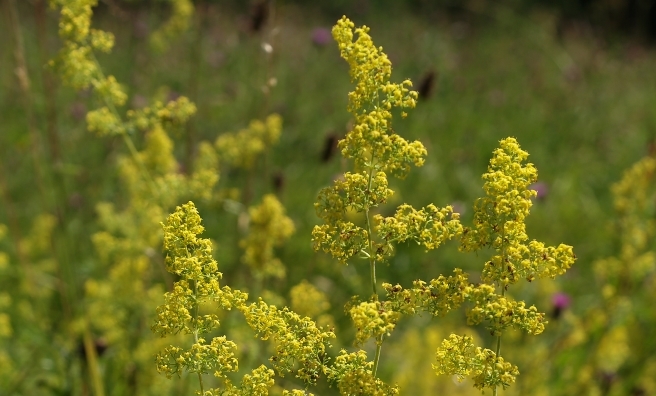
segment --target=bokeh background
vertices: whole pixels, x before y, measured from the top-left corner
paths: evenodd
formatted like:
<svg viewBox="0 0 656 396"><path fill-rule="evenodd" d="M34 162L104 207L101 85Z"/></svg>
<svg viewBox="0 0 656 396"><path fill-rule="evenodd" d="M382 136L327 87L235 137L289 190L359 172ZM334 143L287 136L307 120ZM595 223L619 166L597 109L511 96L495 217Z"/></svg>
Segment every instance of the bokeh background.
<svg viewBox="0 0 656 396"><path fill-rule="evenodd" d="M346 94L352 89L346 63L340 58L329 29L343 15L370 28L375 43L383 47L393 63L393 81L409 78L420 92L419 104L406 119L396 119L394 129L408 139L420 139L429 150L426 164L390 186L397 192L386 209L389 215L399 203L453 205L469 225L474 200L483 194L481 176L501 138L515 136L539 171L538 194L528 221L528 235L550 245L572 244L578 263L557 281L538 281L510 291L551 316L545 334L536 337L517 334L504 341L504 355L521 369L519 380L502 395L656 395L654 324L654 178L650 173L645 186L645 204L634 211L644 240L635 256L626 256L626 232L610 189L636 161L656 154L656 1L567 1L388 1L197 1L187 29L156 46L151 36L172 14L171 2L150 0L104 0L94 9L93 26L114 33L117 42L111 54L96 54L99 64L125 87L130 98L122 111L187 96L197 105L197 114L185 125L167 131L174 141L179 173L185 174L191 167L201 141L214 142L220 135L246 128L251 121L277 112L283 119L282 137L250 171L221 166L218 191L242 191L228 201L225 194L198 205L209 237L216 241L215 254L226 285L250 292L255 288L253 276L240 260L245 210L267 193L276 193L297 231L277 252L286 268L286 276L257 286L271 300L289 306L290 290L305 279L327 295L331 308L327 311L338 334L335 350L352 348L354 332L342 306L352 297L368 291L368 267L357 262L344 267L328 256L312 250L309 233L318 220L313 207L318 191L350 167L333 146L350 128ZM155 310L138 306L138 295L109 295L102 304L122 306L94 312L96 300L89 297L89 280L111 280L113 265L100 257L91 236L109 228L99 221L98 203L111 202L119 211L132 205L116 164L129 152L120 138L100 138L87 131L85 113L98 105L90 91L76 91L65 85L49 63L62 45L57 33L58 13L43 0L2 0L0 59L0 222L6 226L0 250L4 252L0 275L0 346L0 395L95 395L82 333L90 336L96 350L103 391L110 395L194 394L193 377L168 380L155 372L153 354L162 342L148 332ZM462 311L443 318L406 319L384 345L380 373L387 382L400 384L402 394L479 394L469 382L437 377L431 368L435 347L451 332L471 332L490 348L493 339L482 329L466 328ZM431 253L412 245L402 246L389 266L379 268L379 280L409 286L414 279L430 280L459 266L476 278L487 256L460 253L453 242ZM227 315L223 330L241 345L241 367L246 370L267 361L266 344L254 340L241 320ZM126 310L118 320L82 331L83 323ZM155 284L166 290L166 277L154 269L145 282L144 293ZM152 245L147 265L161 268L161 245ZM336 394L337 390L322 382L315 394ZM108 232L130 238L118 225ZM145 134L132 136L141 151ZM296 387L292 378L283 379L280 387Z"/></svg>

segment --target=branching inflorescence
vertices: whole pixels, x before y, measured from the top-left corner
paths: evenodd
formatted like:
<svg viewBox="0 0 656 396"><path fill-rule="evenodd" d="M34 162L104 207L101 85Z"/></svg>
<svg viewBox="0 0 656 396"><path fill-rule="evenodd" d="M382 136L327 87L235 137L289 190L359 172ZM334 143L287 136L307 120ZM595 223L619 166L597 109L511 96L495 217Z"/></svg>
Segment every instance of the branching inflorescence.
<svg viewBox="0 0 656 396"><path fill-rule="evenodd" d="M159 307L153 331L163 336L180 333L194 336L190 350L171 345L157 356L158 370L169 376L186 371L198 374L202 395L266 394L274 384L274 375L283 376L291 373L307 385L314 385L322 375L344 395L397 395L398 387L387 384L376 376L383 342L403 317L424 313L440 317L466 304L468 324L484 324L497 341L495 351L475 346L472 337L452 334L437 348L435 373L472 378L478 389L506 387L514 382L520 370L500 356L501 335L510 328L523 330L530 334L541 334L546 323L543 312L505 295L508 287L523 279L552 278L565 272L575 261L571 246L546 247L543 243L527 238L525 222L535 193L528 187L538 179L535 166L525 162L528 156L513 138L503 139L483 177L486 196L475 201L474 227L464 227L450 206L439 208L431 203L418 210L407 204L400 205L393 216L386 217L374 211L391 197L387 175L404 178L412 166L422 166L427 153L420 141L408 142L392 130L392 109L414 107L417 96L408 80L400 84L390 83L391 63L381 49L374 46L366 27L355 29L353 23L343 17L332 30L342 56L349 64L356 87L349 95L349 110L355 118L354 127L339 144L344 156L354 161L354 169L320 192L315 208L323 224L315 226L312 235L314 248L329 253L343 265L356 258L368 261L371 275L371 295L365 302L355 298L347 310L355 326L357 346L373 339L376 347L372 361L362 349L351 353L343 350L333 361L329 357L330 341L335 335L285 307L281 309L262 300L248 304L244 293L219 285L220 274L208 240L196 238L203 231L198 214L192 202L177 208L164 225L164 246L168 271L181 278L165 296L165 304ZM491 248L495 253L484 265L481 284L473 284L460 268L430 281L416 280L410 288L384 283L386 299L379 298L376 278L376 263L390 263L398 244L412 241L429 251L458 236L461 240L460 251L467 252ZM244 376L240 386L233 385L226 377L226 373L237 370L236 345L224 336L217 336L208 341L204 337L220 325L216 314L202 314L202 306L209 303L241 311L259 339L273 341L272 370L263 365ZM266 196L261 206L251 208L253 232L241 242L246 251L244 261L262 275L273 275L282 265L272 255L273 246L291 236L293 225L274 196ZM245 140L249 131L260 131L250 154L229 156L236 166L250 167L261 147L271 144L265 131L276 130L277 120L272 118L229 138ZM320 315L327 307L321 293L302 283L292 293L293 305L313 316ZM204 390L202 375L211 372L225 383L222 389ZM305 290L324 307L309 309L299 302L298 293ZM229 153L232 143L226 138L217 140L217 149ZM347 212L363 213L362 224L355 224L347 219ZM306 393L298 390L284 394L299 395Z"/></svg>
<svg viewBox="0 0 656 396"><path fill-rule="evenodd" d="M387 173L403 179L413 165L422 166L427 152L420 142L409 143L392 130L392 108L413 108L417 97L408 80L400 84L390 83L391 65L382 49L374 46L366 27L355 29L351 21L343 17L332 30L341 54L349 64L355 88L349 95L349 110L355 118L355 126L339 144L345 157L354 160L355 173L348 172L331 187L322 190L314 207L324 223L313 230L314 248L329 253L342 264L357 256L370 261L372 292L370 301L353 305L348 311L356 327L356 343L361 344L373 337L377 347L372 369L374 379L383 338L393 330L401 316L426 312L436 316L442 316L466 303L472 306L467 311L468 323L474 325L485 322L488 330L498 338L496 351L475 347L470 337L453 335L438 348L436 373L475 377L475 387L496 389L513 383L519 370L499 357L501 334L509 327L521 329L531 334L542 333L546 321L536 308L505 295L507 288L523 278L529 281L563 274L575 261L571 246L546 247L543 243L533 240L529 242L524 222L536 193L528 187L538 179L534 165L524 163L528 155L513 138L504 139L492 158L488 172L483 175L486 196L475 201L474 227L463 227L452 207L439 208L432 204L418 210L406 204L399 206L394 216L386 217L370 212L386 202L394 192L388 188ZM483 284L476 285L469 283L467 274L457 268L452 276L441 276L429 282L419 280L408 290L398 285L382 284L388 296L386 301L379 301L375 275L376 263L390 261L397 243L412 241L430 250L455 237L461 237L461 251L476 251L491 247L496 253L485 264L482 276ZM364 213L365 224L360 226L348 221L345 216L348 211Z"/></svg>

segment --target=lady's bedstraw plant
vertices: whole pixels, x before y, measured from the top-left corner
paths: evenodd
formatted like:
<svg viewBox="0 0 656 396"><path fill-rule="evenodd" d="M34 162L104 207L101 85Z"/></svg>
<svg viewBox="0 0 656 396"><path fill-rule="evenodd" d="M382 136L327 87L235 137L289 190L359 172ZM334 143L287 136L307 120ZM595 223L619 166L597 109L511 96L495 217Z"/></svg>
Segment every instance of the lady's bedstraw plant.
<svg viewBox="0 0 656 396"><path fill-rule="evenodd" d="M325 371L329 341L335 335L317 327L310 318L302 317L286 309L279 309L260 300L256 303L246 304L247 294L218 285L221 274L212 255L211 240L196 237L203 232L200 217L193 203L189 202L176 208L163 225L167 270L181 278L174 285L172 291L165 294L165 303L157 308L157 317L152 330L163 337L180 333L193 335L193 343L189 349L171 345L157 355L157 369L168 376L179 375L184 371L197 374L200 386L198 394L203 396L226 395L267 395L269 390L274 384L274 371L262 365L244 376L240 386L233 385L226 377L227 373L238 371L238 362L234 352L237 346L224 336L212 338L208 343L205 337L219 326L219 320L216 314L203 314L203 308L213 303L227 310L235 308L243 313L248 324L262 340L272 340L275 347L275 354L269 360L280 377L290 372L309 385L314 384ZM213 371L214 376L223 380L223 387L205 390L203 375ZM295 390L291 392L285 391L286 395L306 395L304 391Z"/></svg>
<svg viewBox="0 0 656 396"><path fill-rule="evenodd" d="M394 254L394 244L412 240L430 249L436 248L443 242L460 234L462 227L451 207L439 209L432 204L418 211L407 204L400 206L394 217L385 217L371 213L378 206L385 203L394 192L388 188L387 173L402 178L409 172L411 165L422 166L427 152L419 141L410 143L392 130L392 108L408 109L415 106L418 93L410 90L411 82L407 80L400 84L390 83L391 63L381 48L375 47L366 27L354 29L354 24L344 16L333 29L333 36L338 43L341 56L349 63L351 77L357 87L349 95L348 109L355 118L355 126L339 144L344 156L354 160L356 172L348 172L330 188L322 189L315 207L318 215L326 224L314 227L313 242L315 250L324 250L343 263L356 256L369 261L371 281L371 295L368 301L354 305L349 312L356 326L356 339L359 345L373 337L377 345L373 362L368 362L364 351L348 355L344 353L336 360L349 370L341 375L340 390L344 394L397 394L398 390L383 384L376 376L384 336L393 330L401 314L386 303L379 301L376 278L376 264L387 262ZM346 220L346 211L364 213L365 223L361 226Z"/></svg>
<svg viewBox="0 0 656 396"><path fill-rule="evenodd" d="M342 56L349 64L356 87L349 95L348 109L355 116L355 126L340 143L343 155L354 160L355 172L348 172L330 188L322 189L315 207L324 224L312 230L315 250L324 250L343 263L356 256L369 261L372 292L370 300L355 305L348 310L356 327L356 343L361 344L371 338L375 338L376 350L373 362L368 362L364 351L338 356L333 374L340 373L339 387L342 394L396 394L399 390L384 384L375 377L384 336L393 330L401 316L426 312L439 317L467 302L474 305L467 313L469 324L489 323L487 327L497 338L495 351L475 346L471 337L452 334L437 351L436 373L474 377L476 388L492 388L495 395L499 386L505 387L514 382L518 369L499 356L502 332L509 327L522 329L532 334L540 334L544 328L544 314L505 295L508 286L524 278L530 280L563 274L575 261L571 246L546 247L536 240L528 242L524 222L536 193L527 187L538 178L533 164L523 164L528 155L512 137L502 140L484 177L486 197L478 199L475 205L475 226L464 229L450 206L440 209L431 204L419 210L405 204L398 207L395 216L387 217L372 213L373 209L384 203L394 192L387 187L387 172L403 179L412 165L422 166L427 152L420 142L408 142L392 131L392 107L413 108L417 97L408 80L400 84L390 84L391 64L381 49L374 46L366 27L356 29L350 20L342 18L332 30ZM489 246L497 253L484 265L481 285L469 284L467 275L458 269L449 277L442 276L429 282L416 281L413 288L404 290L400 285L383 284L389 300L379 301L376 279L376 263L386 262L394 255L394 244L414 241L429 250L438 248L443 242L461 235L461 251L476 251ZM360 226L346 220L346 211L363 212L365 225Z"/></svg>

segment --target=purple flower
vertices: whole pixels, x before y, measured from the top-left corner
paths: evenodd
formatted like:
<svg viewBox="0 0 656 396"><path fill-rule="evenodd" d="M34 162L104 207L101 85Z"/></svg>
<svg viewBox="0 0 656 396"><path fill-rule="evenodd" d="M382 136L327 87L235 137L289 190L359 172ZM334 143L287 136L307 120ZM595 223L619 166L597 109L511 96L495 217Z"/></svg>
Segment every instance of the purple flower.
<svg viewBox="0 0 656 396"><path fill-rule="evenodd" d="M552 295L552 300L553 308L552 317L557 320L561 315L564 310L570 305L571 301L570 296L562 292L559 292Z"/></svg>
<svg viewBox="0 0 656 396"><path fill-rule="evenodd" d="M562 292L557 292L559 293L555 293L552 297L552 303L556 308L563 309L567 308L570 305L571 301L570 296Z"/></svg>
<svg viewBox="0 0 656 396"><path fill-rule="evenodd" d="M549 189L546 183L542 182L537 182L530 185L528 189L535 190L537 193L537 200L544 200L548 194Z"/></svg>
<svg viewBox="0 0 656 396"><path fill-rule="evenodd" d="M332 35L329 29L325 28L315 28L312 32L312 40L313 44L319 47L326 46L332 40Z"/></svg>

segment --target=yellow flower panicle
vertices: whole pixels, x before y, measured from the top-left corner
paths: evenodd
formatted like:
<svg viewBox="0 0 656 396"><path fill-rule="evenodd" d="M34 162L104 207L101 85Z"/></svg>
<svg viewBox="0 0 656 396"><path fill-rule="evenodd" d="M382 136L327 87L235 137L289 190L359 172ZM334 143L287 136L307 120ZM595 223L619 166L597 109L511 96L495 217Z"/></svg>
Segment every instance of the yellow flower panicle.
<svg viewBox="0 0 656 396"><path fill-rule="evenodd" d="M162 225L164 230L164 248L166 255L166 266L168 271L182 278L174 284L173 291L165 293L165 303L157 308L157 316L151 330L163 337L181 332L194 335L195 341L190 350L169 346L157 355L157 371L164 373L169 377L174 374L180 374L182 369L201 374L214 370L215 376L222 377L225 372L237 370L237 362L233 352L235 345L223 337L214 337L209 345L197 335L210 332L220 324L216 314L199 315L198 311L201 304L213 302L228 310L243 305L247 297L244 293L219 286L220 273L216 262L212 256L212 245L210 240L196 237L205 230L201 224L201 219L193 203L190 202L176 208L175 212L168 217L166 223Z"/></svg>
<svg viewBox="0 0 656 396"><path fill-rule="evenodd" d="M476 325L487 321L486 327L494 335L500 335L503 330L509 327L526 330L529 334L540 334L544 329L546 322L543 313L539 313L534 306L526 308L524 302L518 302L496 294L494 287L485 284L475 285L468 283L468 277L460 269L456 269L453 276L446 277L441 276L436 279L431 280L429 284L420 280L413 282L413 289L403 289L400 285L382 284L388 295L391 310L410 315L426 312L434 316L442 316L468 302L475 305L467 311L468 324Z"/></svg>
<svg viewBox="0 0 656 396"><path fill-rule="evenodd" d="M431 204L420 210L416 210L409 205L405 204L399 206L393 217L374 216L374 222L377 226L377 232L379 237L383 242L378 246L376 259L381 261L391 255L393 250L392 242L401 243L411 240L423 246L428 250L436 249L443 243L461 234L463 228L459 220L459 213L454 213L451 205L439 210L435 205Z"/></svg>
<svg viewBox="0 0 656 396"><path fill-rule="evenodd" d="M274 371L261 364L260 366L252 370L250 374L245 374L242 379L240 386L238 387L234 385L227 379L224 383L224 389L212 389L203 393L203 396L265 396L269 395L269 391L275 384L274 378L275 374Z"/></svg>
<svg viewBox="0 0 656 396"><path fill-rule="evenodd" d="M535 335L542 333L547 322L544 319L545 314L538 312L536 306L526 307L524 301L515 301L507 297L501 296L495 293L494 287L485 284L469 288L467 299L476 305L467 312L468 325L476 325L485 321L489 323L486 326L492 335L498 336L502 334L502 331L509 327L523 330L530 334Z"/></svg>
<svg viewBox="0 0 656 396"><path fill-rule="evenodd" d="M290 391L286 390L283 390L283 396L315 396L311 393L306 393L306 391L302 390L295 389Z"/></svg>
<svg viewBox="0 0 656 396"><path fill-rule="evenodd" d="M330 346L330 339L335 338L334 333L317 327L315 323L309 317L302 317L285 307L281 310L260 300L256 303L239 306L248 324L262 340L271 339L275 344L275 355L269 359L279 375L283 377L286 373L295 372L295 376L308 384L314 384L324 372L324 367L328 361L327 350Z"/></svg>
<svg viewBox="0 0 656 396"><path fill-rule="evenodd" d="M290 303L292 310L300 315L309 317L315 319L320 323L325 322L332 323L332 317L324 313L330 309L330 303L326 294L310 283L306 279L297 285L291 288L290 293Z"/></svg>
<svg viewBox="0 0 656 396"><path fill-rule="evenodd" d="M504 389L514 382L519 372L518 368L496 356L495 352L475 346L471 337L451 334L449 338L443 341L436 353L437 364L432 366L438 375L455 375L460 381L466 377L472 377L476 388L481 389L502 386Z"/></svg>
<svg viewBox="0 0 656 396"><path fill-rule="evenodd" d="M277 114L271 114L264 121L256 120L252 121L247 128L235 133L223 134L217 138L215 145L222 160L232 166L247 169L251 169L254 165L257 157L263 153L269 148L278 143L282 129L282 118Z"/></svg>
<svg viewBox="0 0 656 396"><path fill-rule="evenodd" d="M292 220L286 216L284 207L273 194L268 194L263 197L261 205L249 208L250 223L248 235L240 241L240 246L245 250L241 261L251 267L255 276L262 278L270 276L282 279L285 275L285 268L281 261L274 254L274 248L284 243L294 233L295 228Z"/></svg>
<svg viewBox="0 0 656 396"><path fill-rule="evenodd" d="M367 172L355 173L348 172L344 174L343 180L336 180L333 187L322 189L318 198L319 202L315 203L315 209L318 216L326 222L331 223L344 219L347 211L363 212L368 209L376 207L387 202L387 199L392 196L393 192L388 186L387 178L385 173L378 171L369 182Z"/></svg>
<svg viewBox="0 0 656 396"><path fill-rule="evenodd" d="M612 273L611 267L615 267L615 277L629 276L637 282L641 282L647 274L653 272L656 268L656 260L653 249L649 247L656 234L656 206L654 202L656 198L656 190L654 180L656 176L656 159L652 157L646 157L627 170L620 181L612 186L612 192L614 196L614 206L619 218L617 226L621 240L621 251L618 258L621 264L606 267L602 264L595 265L597 273Z"/></svg>
<svg viewBox="0 0 656 396"><path fill-rule="evenodd" d="M214 337L210 344L206 344L204 339L200 338L197 343L193 344L191 349L186 351L181 348L173 346L169 346L156 356L156 364L158 372L165 374L167 378L171 378L174 374L180 376L183 371L204 374L211 372L218 378L225 377L226 373L230 372L234 372L238 370L238 364L237 360L234 356L235 344L224 337Z"/></svg>
<svg viewBox="0 0 656 396"><path fill-rule="evenodd" d="M487 172L483 176L486 196L475 201L474 228L466 228L463 232L461 249L465 251L477 251L484 247L492 247L498 253L485 264L482 276L483 281L490 284L497 283L504 287L517 282L523 278L531 281L536 278L554 277L562 274L573 265L575 258L571 246L562 244L557 247L546 247L541 243L534 240L527 243L528 239L526 232L525 220L532 205L531 199L537 193L527 187L537 180L537 171L531 163L523 164L529 154L522 150L514 138L506 138L500 142L500 148L495 150Z"/></svg>
<svg viewBox="0 0 656 396"><path fill-rule="evenodd" d="M109 53L114 45L114 37L112 33L91 29L92 7L97 6L97 0L50 0L51 6L60 8L59 35L64 41L64 45L56 60L50 64L57 66L62 74L64 81L76 89L85 89L92 85L97 93L109 106L120 106L124 104L127 97L122 87L118 84L113 76L105 77L99 67L93 55L93 50Z"/></svg>
<svg viewBox="0 0 656 396"><path fill-rule="evenodd" d="M382 49L375 47L366 27L354 29L354 24L344 16L333 28L332 33L338 44L341 56L349 63L351 77L356 85L355 90L349 94L348 110L356 117L355 127L339 144L344 156L355 160L356 169L367 169L375 166L377 170L387 172L402 177L406 175L412 163L416 166L423 165L426 151L423 145L417 141L410 143L392 131L392 107L413 108L416 104L418 93L409 89L412 85L408 79L400 84L389 83L392 69L391 63Z"/></svg>
<svg viewBox="0 0 656 396"><path fill-rule="evenodd" d="M388 335L392 332L401 316L400 313L390 309L390 305L379 301L374 301L370 302L363 302L354 306L349 310L349 314L353 320L356 331L356 345L361 345L371 338L376 338L378 342L382 342L380 336L384 335Z"/></svg>
<svg viewBox="0 0 656 396"><path fill-rule="evenodd" d="M398 387L388 385L373 375L373 362L368 361L366 352L362 350L349 354L344 350L342 350L332 366L328 369L328 377L329 381L336 383L341 395L391 396L399 395L399 391Z"/></svg>
<svg viewBox="0 0 656 396"><path fill-rule="evenodd" d="M346 221L338 221L333 224L327 224L315 226L312 232L312 237L313 247L315 251L322 250L327 253L329 253L342 264L346 264L348 260L359 253L363 252L368 246L368 231L350 222Z"/></svg>
<svg viewBox="0 0 656 396"><path fill-rule="evenodd" d="M333 36L337 42L342 56L349 64L351 77L356 86L349 96L348 110L355 116L355 126L339 144L345 157L354 159L356 172L346 172L343 178L335 181L333 187L322 189L315 205L316 214L326 223L315 227L312 234L314 249L328 252L342 264L357 255L381 263L393 256L394 244L413 240L432 250L443 242L459 234L461 229L457 214L452 214L451 208L439 209L432 204L418 211L407 205L401 205L395 217L385 218L379 215L373 216L373 222L368 218L366 228L354 224L346 219L347 212L363 213L369 217L369 211L385 203L394 192L388 188L387 174L403 177L409 172L410 165L423 166L426 150L419 141L409 143L392 130L392 111L393 107L410 108L415 107L417 92L408 90L412 83L407 80L400 84L390 84L391 63L382 49L375 47L366 27L354 29L354 24L344 16L333 28Z"/></svg>
<svg viewBox="0 0 656 396"><path fill-rule="evenodd" d="M171 15L167 21L151 35L150 40L151 44L156 50L161 51L165 50L171 40L180 35L189 29L190 24L194 11L194 6L192 0L169 0L172 7Z"/></svg>
<svg viewBox="0 0 656 396"><path fill-rule="evenodd" d="M146 131L160 127L165 128L182 125L187 122L189 118L193 116L197 110L196 106L187 98L182 96L165 104L160 101L156 101L150 106L140 109L127 111L127 116L131 125L138 129Z"/></svg>
<svg viewBox="0 0 656 396"><path fill-rule="evenodd" d="M388 283L383 283L383 288L386 290L388 299L394 310L407 315L414 315L423 312L427 312L434 316L444 316L449 312L461 306L467 297L472 285L468 284L468 276L460 269L456 269L453 276L446 277L441 275L436 279L431 280L429 284L424 281L418 280L413 282L413 288L409 289L404 289L399 285L392 285Z"/></svg>

